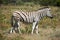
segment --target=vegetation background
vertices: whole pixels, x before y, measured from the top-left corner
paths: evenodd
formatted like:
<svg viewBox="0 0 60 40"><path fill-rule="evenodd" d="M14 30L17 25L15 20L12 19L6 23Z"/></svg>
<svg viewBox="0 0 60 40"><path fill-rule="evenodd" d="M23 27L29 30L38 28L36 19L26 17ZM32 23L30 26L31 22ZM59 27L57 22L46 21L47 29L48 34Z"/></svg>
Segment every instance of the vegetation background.
<svg viewBox="0 0 60 40"><path fill-rule="evenodd" d="M60 0L0 0L0 40L60 40ZM49 6L51 9L51 13L52 13L54 18L52 19L51 19L47 17L45 17L42 19L41 20L39 23L39 35L36 35L35 32L32 36L30 33L31 33L31 28L32 24L27 24L21 23L21 30L22 34L15 33L11 34L5 33L8 32L10 30L11 26L10 21L12 13L17 10L29 11L33 11L37 10L42 7L44 7L45 6Z"/></svg>

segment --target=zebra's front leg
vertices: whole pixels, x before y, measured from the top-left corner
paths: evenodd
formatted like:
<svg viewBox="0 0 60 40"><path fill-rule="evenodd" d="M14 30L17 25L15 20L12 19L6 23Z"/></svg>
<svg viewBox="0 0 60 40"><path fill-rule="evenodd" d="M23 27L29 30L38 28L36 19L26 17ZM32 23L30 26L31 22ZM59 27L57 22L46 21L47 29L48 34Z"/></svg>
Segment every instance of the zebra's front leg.
<svg viewBox="0 0 60 40"><path fill-rule="evenodd" d="M36 26L36 34L38 34L38 23Z"/></svg>
<svg viewBox="0 0 60 40"><path fill-rule="evenodd" d="M35 26L37 22L33 22L32 30L31 34L33 34L35 27Z"/></svg>

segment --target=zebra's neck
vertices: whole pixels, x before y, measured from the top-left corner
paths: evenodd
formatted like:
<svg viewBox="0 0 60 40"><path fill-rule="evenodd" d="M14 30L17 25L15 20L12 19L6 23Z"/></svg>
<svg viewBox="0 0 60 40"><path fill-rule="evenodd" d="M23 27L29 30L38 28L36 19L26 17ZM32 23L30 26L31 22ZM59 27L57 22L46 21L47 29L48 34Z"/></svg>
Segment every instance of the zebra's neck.
<svg viewBox="0 0 60 40"><path fill-rule="evenodd" d="M40 19L46 16L47 11L44 9L43 10L39 10L37 11L39 18Z"/></svg>

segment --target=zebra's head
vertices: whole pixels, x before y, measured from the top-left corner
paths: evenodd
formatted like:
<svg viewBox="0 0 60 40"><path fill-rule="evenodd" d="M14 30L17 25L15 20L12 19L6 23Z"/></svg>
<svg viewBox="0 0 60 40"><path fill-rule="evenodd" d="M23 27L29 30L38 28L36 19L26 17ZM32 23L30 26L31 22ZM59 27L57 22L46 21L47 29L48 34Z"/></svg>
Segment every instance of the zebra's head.
<svg viewBox="0 0 60 40"><path fill-rule="evenodd" d="M47 15L49 18L53 18L53 17L51 13L51 8L47 8L46 12L47 11L46 17Z"/></svg>

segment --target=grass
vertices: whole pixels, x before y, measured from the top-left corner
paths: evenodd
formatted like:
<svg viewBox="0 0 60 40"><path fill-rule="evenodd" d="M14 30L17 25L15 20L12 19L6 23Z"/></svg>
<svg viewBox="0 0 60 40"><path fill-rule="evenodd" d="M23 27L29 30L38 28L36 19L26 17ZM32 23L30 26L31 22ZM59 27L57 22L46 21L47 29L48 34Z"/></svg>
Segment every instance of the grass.
<svg viewBox="0 0 60 40"><path fill-rule="evenodd" d="M44 17L39 23L39 35L34 34L32 35L30 34L31 30L31 28L32 24L27 24L21 23L21 28L22 34L3 34L3 32L10 28L11 28L10 20L11 18L12 12L14 12L16 10L21 10L22 9L24 11L33 11L38 9L42 7L43 6L37 5L32 5L32 6L27 4L25 5L18 6L8 5L2 5L0 8L0 39L3 40L60 40L60 29L59 31L60 27L60 7L58 7L50 6L50 7L52 11L52 13L54 17L53 19L47 18L49 17Z"/></svg>

